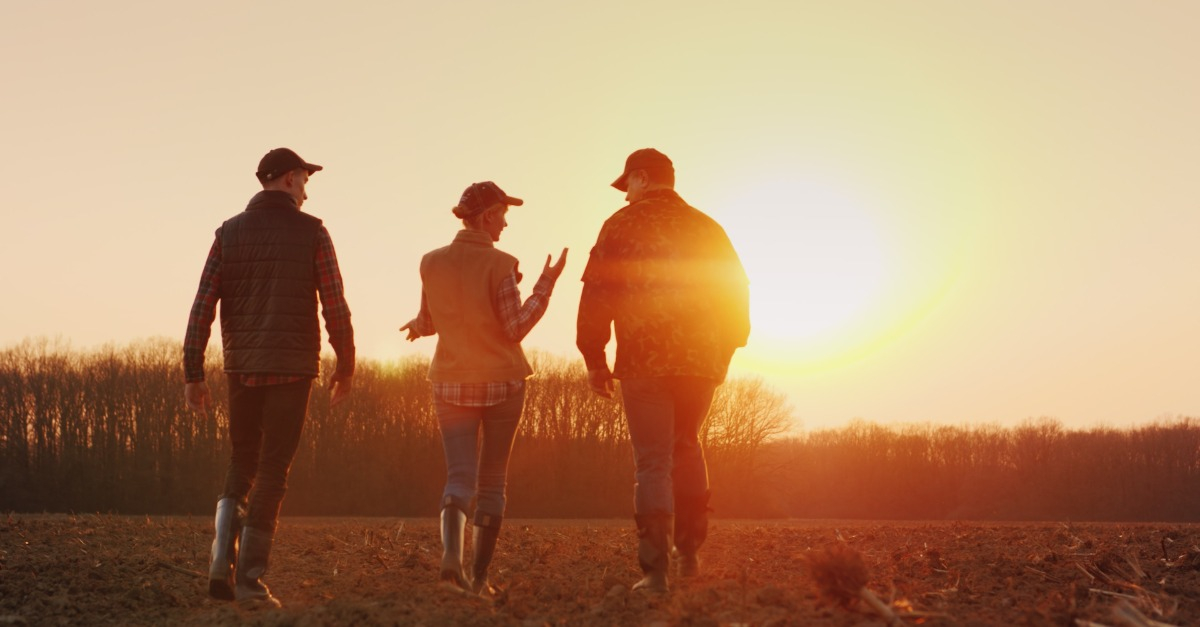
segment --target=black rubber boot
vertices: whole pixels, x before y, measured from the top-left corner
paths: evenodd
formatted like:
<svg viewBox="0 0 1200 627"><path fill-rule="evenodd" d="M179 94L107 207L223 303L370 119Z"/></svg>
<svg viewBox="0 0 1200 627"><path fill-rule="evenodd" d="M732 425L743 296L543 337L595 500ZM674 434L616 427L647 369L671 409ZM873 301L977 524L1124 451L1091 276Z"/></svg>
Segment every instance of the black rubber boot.
<svg viewBox="0 0 1200 627"><path fill-rule="evenodd" d="M278 608L281 604L270 592L267 586L260 580L266 573L273 541L273 533L246 526L242 530L239 554L236 572L236 583L235 596L238 601L248 604L257 604Z"/></svg>
<svg viewBox="0 0 1200 627"><path fill-rule="evenodd" d="M679 575L686 578L698 576L700 568L698 553L699 549L706 539L708 528L708 505L710 494L706 492L701 495L676 499L674 546L676 550L675 554L678 559Z"/></svg>
<svg viewBox="0 0 1200 627"><path fill-rule="evenodd" d="M644 574L643 579L633 585L633 590L656 594L668 593L667 571L669 564L669 551L671 544L671 533L673 522L673 514L650 514L634 516L638 526L639 545L638 554L639 562Z"/></svg>
<svg viewBox="0 0 1200 627"><path fill-rule="evenodd" d="M456 506L448 505L441 510L441 539L443 546L443 555L440 573L441 581L449 582L465 590L468 586L463 571L463 555L466 514Z"/></svg>
<svg viewBox="0 0 1200 627"><path fill-rule="evenodd" d="M477 513L475 517L473 532L473 561L471 573L470 591L476 594L485 595L492 595L495 591L489 583L487 574L490 563L493 557L501 526L502 517Z"/></svg>
<svg viewBox="0 0 1200 627"><path fill-rule="evenodd" d="M214 540L211 548L209 576L209 593L212 598L231 601L235 599L234 586L234 574L238 551L238 531L241 527L241 520L243 516L236 499L228 497L219 500L217 504L214 525Z"/></svg>

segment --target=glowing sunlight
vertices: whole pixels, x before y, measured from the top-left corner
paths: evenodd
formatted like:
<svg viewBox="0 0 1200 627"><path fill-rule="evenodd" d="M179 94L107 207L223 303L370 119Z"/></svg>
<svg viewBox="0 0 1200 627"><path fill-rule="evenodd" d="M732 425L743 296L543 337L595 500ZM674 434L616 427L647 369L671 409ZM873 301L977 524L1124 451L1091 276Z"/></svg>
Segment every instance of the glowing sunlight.
<svg viewBox="0 0 1200 627"><path fill-rule="evenodd" d="M735 195L738 205L721 216L751 279L752 339L746 357L759 367L776 373L826 367L841 361L847 354L861 354L863 347L885 333L878 312L892 278L891 245L869 203L824 181L806 180L791 176L763 177Z"/></svg>

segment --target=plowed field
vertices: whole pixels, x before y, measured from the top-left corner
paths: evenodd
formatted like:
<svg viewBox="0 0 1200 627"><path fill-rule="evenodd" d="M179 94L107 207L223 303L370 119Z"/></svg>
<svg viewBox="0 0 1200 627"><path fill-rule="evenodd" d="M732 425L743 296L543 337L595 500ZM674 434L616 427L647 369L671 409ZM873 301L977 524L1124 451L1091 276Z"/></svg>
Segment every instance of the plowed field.
<svg viewBox="0 0 1200 627"><path fill-rule="evenodd" d="M151 624L234 625L709 625L882 625L886 622L863 601L840 604L821 593L807 558L842 541L864 559L869 575L867 586L908 625L1133 625L1113 612L1118 606L1169 625L1200 625L1200 524L956 523L809 521L715 521L702 553L703 573L691 581L672 580L671 594L652 598L628 590L639 577L632 521L510 521L504 529L491 572L499 594L489 599L470 597L436 582L441 549L434 519L282 519L266 581L285 606L280 610L249 609L207 598L205 576L211 529L210 518L37 515L10 515L0 519L0 625Z"/></svg>

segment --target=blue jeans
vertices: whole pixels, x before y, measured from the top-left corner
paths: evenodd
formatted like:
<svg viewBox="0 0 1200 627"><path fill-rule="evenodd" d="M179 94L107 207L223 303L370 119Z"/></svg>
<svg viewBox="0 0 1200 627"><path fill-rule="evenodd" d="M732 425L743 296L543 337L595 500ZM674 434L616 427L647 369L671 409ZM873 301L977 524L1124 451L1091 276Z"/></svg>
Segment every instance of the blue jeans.
<svg viewBox="0 0 1200 627"><path fill-rule="evenodd" d="M675 376L621 380L620 388L634 454L635 466L635 512L640 515L666 514L674 513L677 500L695 499L707 494L709 486L706 462L698 434L710 408L717 382L709 378Z"/></svg>
<svg viewBox="0 0 1200 627"><path fill-rule="evenodd" d="M483 516L502 517L505 511L508 462L524 403L525 389L523 385L520 390L498 405L487 407L468 407L455 405L434 399L444 448L447 471L447 479L442 498L442 508L452 504L467 513L471 502L477 495L475 521L480 521ZM482 430L482 443L478 436Z"/></svg>

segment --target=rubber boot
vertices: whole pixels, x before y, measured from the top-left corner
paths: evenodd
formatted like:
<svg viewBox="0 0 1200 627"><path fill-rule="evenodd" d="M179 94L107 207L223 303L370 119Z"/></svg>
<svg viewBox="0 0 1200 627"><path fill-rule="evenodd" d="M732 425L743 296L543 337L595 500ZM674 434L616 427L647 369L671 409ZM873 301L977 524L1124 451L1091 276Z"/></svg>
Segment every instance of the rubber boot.
<svg viewBox="0 0 1200 627"><path fill-rule="evenodd" d="M669 551L671 544L671 533L673 522L673 514L652 514L634 516L637 523L639 540L638 558L645 577L633 585L633 590L656 594L668 593L667 571L669 566Z"/></svg>
<svg viewBox="0 0 1200 627"><path fill-rule="evenodd" d="M238 552L238 531L241 527L237 499L227 497L219 500L217 504L214 525L215 534L211 549L209 576L209 593L212 598L231 601L235 599L234 586L234 573Z"/></svg>
<svg viewBox="0 0 1200 627"><path fill-rule="evenodd" d="M448 505L441 510L441 538L443 546L443 555L440 573L440 580L451 583L465 590L468 586L463 571L463 555L466 514L456 506Z"/></svg>
<svg viewBox="0 0 1200 627"><path fill-rule="evenodd" d="M236 572L236 583L235 596L238 601L247 604L257 604L278 608L281 604L270 592L267 586L261 580L267 570L273 539L273 533L247 526L242 529L239 554Z"/></svg>
<svg viewBox="0 0 1200 627"><path fill-rule="evenodd" d="M676 501L674 546L675 544L675 555L678 559L679 575L685 578L696 577L700 572L700 563L697 552L706 539L708 530L709 492L701 495L681 498Z"/></svg>
<svg viewBox="0 0 1200 627"><path fill-rule="evenodd" d="M477 513L475 517L473 532L473 563L471 569L470 591L476 594L485 595L493 595L495 591L488 581L488 568L493 557L498 538L501 525L502 517Z"/></svg>

